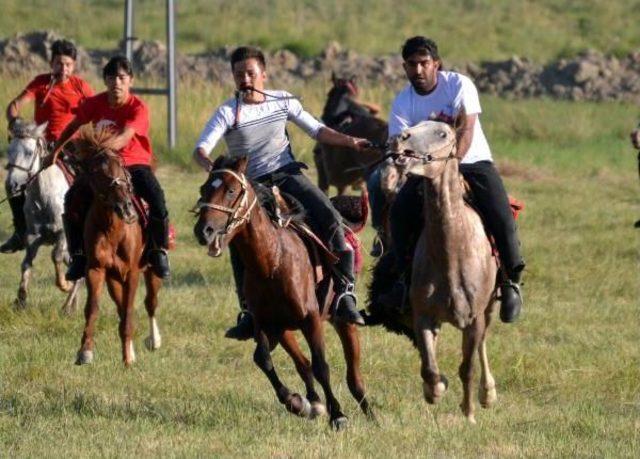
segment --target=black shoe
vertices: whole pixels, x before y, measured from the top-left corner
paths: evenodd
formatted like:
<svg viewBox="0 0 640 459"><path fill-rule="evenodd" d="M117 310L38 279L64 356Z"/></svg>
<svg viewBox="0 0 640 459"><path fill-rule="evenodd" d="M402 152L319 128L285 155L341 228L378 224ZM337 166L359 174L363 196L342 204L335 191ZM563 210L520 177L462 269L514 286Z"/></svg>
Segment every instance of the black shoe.
<svg viewBox="0 0 640 459"><path fill-rule="evenodd" d="M15 232L9 239L0 246L0 253L14 253L21 250L25 248L23 239Z"/></svg>
<svg viewBox="0 0 640 459"><path fill-rule="evenodd" d="M65 277L67 281L76 281L84 277L86 273L86 268L87 260L85 255L80 254L72 255L71 261L66 273Z"/></svg>
<svg viewBox="0 0 640 459"><path fill-rule="evenodd" d="M336 294L336 299L334 300L336 304L335 311L335 317L336 319L362 326L365 325L364 319L358 310L356 304L356 298L353 292L353 284L340 294Z"/></svg>
<svg viewBox="0 0 640 459"><path fill-rule="evenodd" d="M250 339L254 336L254 331L253 320L251 314L243 310L238 316L236 326L230 328L226 331L224 336L227 338L234 339L242 341Z"/></svg>
<svg viewBox="0 0 640 459"><path fill-rule="evenodd" d="M522 308L523 303L519 285L512 281L508 280L501 285L501 301L500 318L502 322L507 323L515 322L519 316Z"/></svg>
<svg viewBox="0 0 640 459"><path fill-rule="evenodd" d="M153 271L157 276L165 280L169 278L170 274L170 269L168 256L166 250L162 249L152 249L149 254L149 261Z"/></svg>

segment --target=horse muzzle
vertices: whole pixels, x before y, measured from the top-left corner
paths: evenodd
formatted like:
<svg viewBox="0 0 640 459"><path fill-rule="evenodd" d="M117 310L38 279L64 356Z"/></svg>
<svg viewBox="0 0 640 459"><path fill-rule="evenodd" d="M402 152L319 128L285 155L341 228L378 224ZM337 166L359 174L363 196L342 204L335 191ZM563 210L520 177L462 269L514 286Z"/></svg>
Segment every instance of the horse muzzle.
<svg viewBox="0 0 640 459"><path fill-rule="evenodd" d="M126 201L117 203L115 206L115 210L119 217L123 219L125 223L129 224L133 224L138 220L138 216L132 201L127 199Z"/></svg>
<svg viewBox="0 0 640 459"><path fill-rule="evenodd" d="M222 253L225 247L225 239L226 233L216 229L212 225L205 223L200 231L195 233L201 245L208 245L208 255L212 257L219 257Z"/></svg>

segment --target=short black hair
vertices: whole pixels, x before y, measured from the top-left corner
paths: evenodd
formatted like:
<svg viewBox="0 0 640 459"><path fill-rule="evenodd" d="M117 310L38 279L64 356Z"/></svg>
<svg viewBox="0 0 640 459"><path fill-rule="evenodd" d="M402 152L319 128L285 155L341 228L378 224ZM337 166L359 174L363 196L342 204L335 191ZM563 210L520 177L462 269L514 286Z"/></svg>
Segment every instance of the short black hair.
<svg viewBox="0 0 640 459"><path fill-rule="evenodd" d="M434 40L421 36L415 36L406 40L402 48L402 56L405 61L411 56L415 54L429 55L435 60L440 60L438 52L438 46Z"/></svg>
<svg viewBox="0 0 640 459"><path fill-rule="evenodd" d="M122 70L131 77L133 77L133 71L131 61L124 56L120 55L116 55L110 59L103 69L103 79L105 79L109 76L116 76L118 72Z"/></svg>
<svg viewBox="0 0 640 459"><path fill-rule="evenodd" d="M75 45L71 42L65 39L61 39L54 41L51 45L51 61L56 56L67 56L71 58L75 61L77 57L77 49Z"/></svg>
<svg viewBox="0 0 640 459"><path fill-rule="evenodd" d="M259 48L250 46L241 46L233 51L230 57L230 62L232 70L235 63L243 61L252 58L257 60L263 69L266 69L266 62L265 57L263 53Z"/></svg>

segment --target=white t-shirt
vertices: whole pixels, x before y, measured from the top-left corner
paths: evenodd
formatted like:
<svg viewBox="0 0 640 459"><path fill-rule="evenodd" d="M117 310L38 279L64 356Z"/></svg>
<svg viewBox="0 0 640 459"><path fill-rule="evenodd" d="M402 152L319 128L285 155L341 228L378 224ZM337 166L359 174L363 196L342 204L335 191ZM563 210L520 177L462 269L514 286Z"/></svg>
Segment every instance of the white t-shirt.
<svg viewBox="0 0 640 459"><path fill-rule="evenodd" d="M393 102L389 120L389 137L398 135L405 129L426 120L434 120L452 122L463 105L467 115L480 114L481 110L477 89L474 84L468 77L458 73L439 70L437 78L437 85L433 92L423 96L416 93L410 83L397 95ZM478 116L475 123L472 141L468 151L460 163L472 163L485 160L492 161L491 151L481 126Z"/></svg>
<svg viewBox="0 0 640 459"><path fill-rule="evenodd" d="M279 97L292 97L289 92L269 90L264 102L257 104L240 103L239 115L236 121L237 103L235 98L228 99L215 111L203 130L195 148L202 148L208 156L223 136L227 146L229 155L234 157L247 156L249 160L246 174L251 178L256 178L274 171L294 161L286 129L286 121L291 121L306 132L310 136L315 138L318 132L324 125L303 109L299 100L294 98L284 99L269 98L269 95Z"/></svg>

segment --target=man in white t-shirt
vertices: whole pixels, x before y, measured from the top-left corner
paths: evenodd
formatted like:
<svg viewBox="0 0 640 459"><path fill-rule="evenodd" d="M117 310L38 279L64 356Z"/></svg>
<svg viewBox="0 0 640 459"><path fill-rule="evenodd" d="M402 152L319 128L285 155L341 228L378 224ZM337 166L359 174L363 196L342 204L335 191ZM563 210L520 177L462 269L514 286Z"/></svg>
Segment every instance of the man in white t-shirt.
<svg viewBox="0 0 640 459"><path fill-rule="evenodd" d="M247 175L250 180L269 186L277 185L283 192L295 197L305 209L310 226L339 258L334 270L334 281L336 297L335 316L339 319L362 325L364 321L356 307L356 300L353 289L355 278L353 271L354 255L345 242L340 215L334 208L326 195L300 171L307 166L295 161L286 128L287 122L291 121L313 138L322 143L354 149L359 151L370 145L367 140L348 136L327 127L305 111L297 98L284 91L265 90L264 85L267 77L265 57L259 49L251 47L240 47L231 54L230 61L237 92L235 97L226 101L215 111L202 132L193 154L196 162L209 172L211 166L210 153L220 140L224 139L230 156L246 156L248 160ZM237 339L250 339L253 335L253 324L249 314L241 314L237 326L228 330L225 336ZM239 299L243 308L243 278L244 268L238 254L231 247L231 258Z"/></svg>
<svg viewBox="0 0 640 459"><path fill-rule="evenodd" d="M477 89L469 78L458 73L441 70L441 61L436 43L428 38L417 36L407 40L402 49L403 64L409 83L396 97L393 103L389 119L389 138L399 135L403 130L425 120L433 119L450 123L464 110L465 116L463 133L458 143L457 155L460 161L460 171L472 189L476 206L485 224L495 240L499 252L505 280L501 285L502 301L500 316L503 322L514 322L522 309L522 300L519 284L522 271L525 265L520 253L520 245L517 235L516 227L505 188L493 163L490 149L479 119L481 111ZM422 199L419 193L422 181L420 177L410 177L399 193L391 210L391 229L398 267L406 266L410 257L411 241L420 234L423 216L418 216L422 208ZM397 302L398 297L406 299L406 285L398 284L391 295Z"/></svg>

